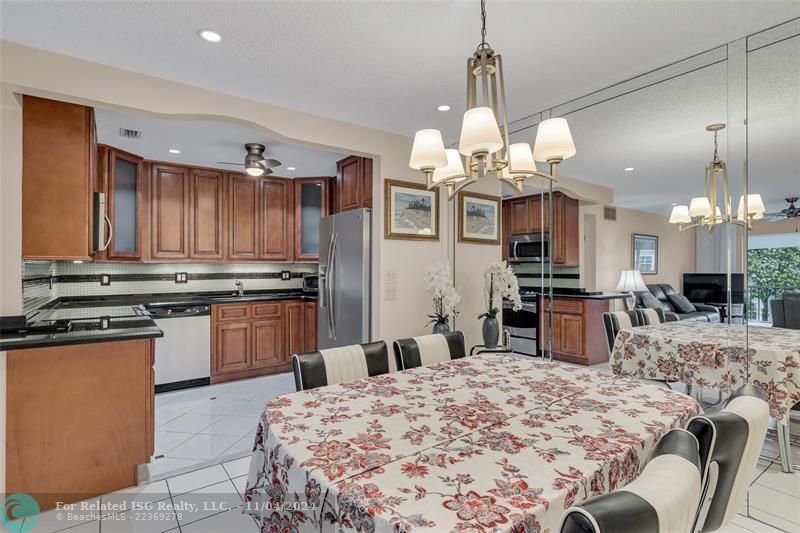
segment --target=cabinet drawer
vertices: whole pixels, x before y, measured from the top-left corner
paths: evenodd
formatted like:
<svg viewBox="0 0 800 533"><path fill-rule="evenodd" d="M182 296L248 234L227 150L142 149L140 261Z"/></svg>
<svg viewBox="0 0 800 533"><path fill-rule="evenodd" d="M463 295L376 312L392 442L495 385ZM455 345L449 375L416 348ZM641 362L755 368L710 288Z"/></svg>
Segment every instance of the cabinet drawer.
<svg viewBox="0 0 800 533"><path fill-rule="evenodd" d="M219 321L235 320L250 319L250 306L246 304L232 304L230 305L218 305L216 311L216 319Z"/></svg>
<svg viewBox="0 0 800 533"><path fill-rule="evenodd" d="M554 312L569 314L583 314L584 308L582 300L576 299L561 299L555 298L554 301L553 308Z"/></svg>
<svg viewBox="0 0 800 533"><path fill-rule="evenodd" d="M279 301L274 303L253 304L253 316L258 318L279 316L281 313L281 309L282 305Z"/></svg>

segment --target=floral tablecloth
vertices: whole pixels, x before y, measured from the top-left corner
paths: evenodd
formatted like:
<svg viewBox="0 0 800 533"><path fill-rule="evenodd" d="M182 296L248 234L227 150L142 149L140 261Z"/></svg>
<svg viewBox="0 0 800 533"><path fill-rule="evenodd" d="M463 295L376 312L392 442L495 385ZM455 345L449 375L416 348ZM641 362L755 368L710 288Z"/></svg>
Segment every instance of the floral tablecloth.
<svg viewBox="0 0 800 533"><path fill-rule="evenodd" d="M692 398L667 389L602 372L528 360L501 354L485 354L419 368L286 395L268 403L258 428L245 496L245 509L261 522L261 531L384 531L392 529L403 531L501 531L520 530L556 533L563 511L577 501L621 487L636 477L652 447L670 428L682 425L701 409Z"/></svg>
<svg viewBox="0 0 800 533"><path fill-rule="evenodd" d="M787 425L789 409L800 401L800 330L777 328L693 322L669 322L664 324L620 330L616 338L611 357L611 368L615 374L651 379L677 381L687 384L729 392L749 382L763 390L770 407L770 416Z"/></svg>

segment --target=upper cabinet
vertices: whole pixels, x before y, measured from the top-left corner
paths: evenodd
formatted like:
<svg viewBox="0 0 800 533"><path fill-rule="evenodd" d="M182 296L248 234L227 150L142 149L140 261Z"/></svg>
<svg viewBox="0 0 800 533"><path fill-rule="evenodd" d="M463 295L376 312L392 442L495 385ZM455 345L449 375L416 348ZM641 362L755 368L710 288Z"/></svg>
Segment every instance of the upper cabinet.
<svg viewBox="0 0 800 533"><path fill-rule="evenodd" d="M265 177L260 180L260 208L261 218L260 259L278 261L288 261L293 259L294 245L294 218L293 214L294 202L294 187L291 179L272 177Z"/></svg>
<svg viewBox="0 0 800 533"><path fill-rule="evenodd" d="M188 168L179 166L160 163L152 163L151 168L151 259L184 259L189 257L189 205L190 173Z"/></svg>
<svg viewBox="0 0 800 533"><path fill-rule="evenodd" d="M97 191L105 194L106 224L109 229L108 246L95 254L95 259L128 260L138 260L142 258L143 223L145 218L145 202L147 177L143 170L143 160L138 156L101 144L98 148L98 172Z"/></svg>
<svg viewBox="0 0 800 533"><path fill-rule="evenodd" d="M534 195L503 200L503 250L504 258L508 259L509 238L514 235L536 234L542 232L549 234L550 242L550 252L554 265L563 266L579 266L579 249L580 241L578 219L579 215L578 200L569 197L560 192L554 192L553 197L553 229L549 227L548 211L549 207L548 196Z"/></svg>
<svg viewBox="0 0 800 533"><path fill-rule="evenodd" d="M339 212L361 208L372 208L372 184L373 164L372 159L355 156L350 156L337 162L336 193L336 211Z"/></svg>
<svg viewBox="0 0 800 533"><path fill-rule="evenodd" d="M24 95L23 99L22 152L22 256L27 259L92 260L92 198L93 184L96 173L96 143L93 108Z"/></svg>
<svg viewBox="0 0 800 533"><path fill-rule="evenodd" d="M330 178L322 177L320 178L298 178L294 180L295 190L295 239L294 260L301 261L317 262L319 258L319 229L320 219L329 214Z"/></svg>
<svg viewBox="0 0 800 533"><path fill-rule="evenodd" d="M222 260L224 256L224 217L223 213L224 205L223 195L224 189L224 172L208 169L191 169L190 177L189 228L190 226L189 255L191 259L212 260Z"/></svg>
<svg viewBox="0 0 800 533"><path fill-rule="evenodd" d="M259 178L251 177L246 174L229 172L227 176L228 244L227 258L233 261L242 260L254 260L259 258L258 246L259 242Z"/></svg>

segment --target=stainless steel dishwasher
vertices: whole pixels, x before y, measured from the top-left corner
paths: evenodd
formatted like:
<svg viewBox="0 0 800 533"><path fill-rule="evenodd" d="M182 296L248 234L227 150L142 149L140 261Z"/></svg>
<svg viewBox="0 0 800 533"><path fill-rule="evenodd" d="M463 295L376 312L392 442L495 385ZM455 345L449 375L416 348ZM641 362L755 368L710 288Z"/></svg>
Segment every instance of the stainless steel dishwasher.
<svg viewBox="0 0 800 533"><path fill-rule="evenodd" d="M164 333L164 337L155 340L155 393L164 392L209 384L210 378L211 332L210 305L173 305L149 305L144 307Z"/></svg>

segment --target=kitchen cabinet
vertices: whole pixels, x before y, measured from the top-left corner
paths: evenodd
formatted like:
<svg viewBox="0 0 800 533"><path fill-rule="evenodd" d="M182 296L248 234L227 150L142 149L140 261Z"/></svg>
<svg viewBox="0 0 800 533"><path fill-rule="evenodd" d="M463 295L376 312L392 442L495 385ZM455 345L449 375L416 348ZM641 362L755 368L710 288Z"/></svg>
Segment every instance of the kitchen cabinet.
<svg viewBox="0 0 800 533"><path fill-rule="evenodd" d="M92 195L96 172L96 137L93 108L25 95L22 99L22 256L27 259L76 260L91 260L93 220Z"/></svg>
<svg viewBox="0 0 800 533"><path fill-rule="evenodd" d="M160 163L150 164L151 174L151 258L155 260L166 259L185 259L189 257L189 200L190 178L189 169L185 167Z"/></svg>
<svg viewBox="0 0 800 533"><path fill-rule="evenodd" d="M306 301L304 305L304 324L303 347L302 352L312 352L317 350L318 322L318 302L314 301Z"/></svg>
<svg viewBox="0 0 800 533"><path fill-rule="evenodd" d="M220 304L212 306L212 345L211 382L215 383L291 371L291 354L307 351L312 345L308 338L309 320L313 303L313 348L316 349L316 303L299 300L286 300L240 304Z"/></svg>
<svg viewBox="0 0 800 533"><path fill-rule="evenodd" d="M223 197L224 173L216 170L193 168L190 174L189 229L190 227L189 252L190 259L209 260L222 260L224 256L224 247L223 242L224 234Z"/></svg>
<svg viewBox="0 0 800 533"><path fill-rule="evenodd" d="M539 233L543 231L550 235L550 252L555 266L579 266L579 254L580 240L578 220L579 214L579 205L578 200L571 198L560 192L554 192L553 197L553 229L549 227L548 213L549 209L548 195L534 195L504 200L502 213L503 217L503 227L507 228L507 236ZM504 257L508 260L508 237L504 237Z"/></svg>
<svg viewBox="0 0 800 533"><path fill-rule="evenodd" d="M319 262L319 227L320 219L330 214L330 178L326 177L318 178L298 178L294 179L295 191L295 207L294 214L295 231L296 235L295 239L294 260L300 262Z"/></svg>
<svg viewBox="0 0 800 533"><path fill-rule="evenodd" d="M146 185L147 177L144 172L144 163L141 157L109 146L99 145L97 149L98 173L97 190L105 195L106 215L108 219L110 238L106 249L95 254L95 260L142 260L144 221L146 214Z"/></svg>
<svg viewBox="0 0 800 533"><path fill-rule="evenodd" d="M350 156L337 162L336 193L336 211L340 212L355 209L372 207L372 194L373 164L372 159L355 156Z"/></svg>
<svg viewBox="0 0 800 533"><path fill-rule="evenodd" d="M228 250L227 257L231 260L247 260L258 259L259 227L258 204L259 197L258 193L259 179L242 174L234 173L228 173L228 211L229 215L228 232Z"/></svg>
<svg viewBox="0 0 800 533"><path fill-rule="evenodd" d="M510 214L509 227L511 235L526 234L532 233L531 220L532 220L531 209L531 202L529 197L517 198L508 201L510 208Z"/></svg>
<svg viewBox="0 0 800 533"><path fill-rule="evenodd" d="M260 179L260 241L259 258L264 260L281 261L289 261L293 260L294 244L294 187L291 180L284 178L267 177Z"/></svg>
<svg viewBox="0 0 800 533"><path fill-rule="evenodd" d="M553 339L552 350L554 359L578 364L591 365L608 361L608 353L602 319L602 314L609 310L609 300L588 298L565 298L553 297ZM542 332L540 340L540 349L545 350L547 343L548 320L546 311L549 298L544 297L540 315L540 331Z"/></svg>

